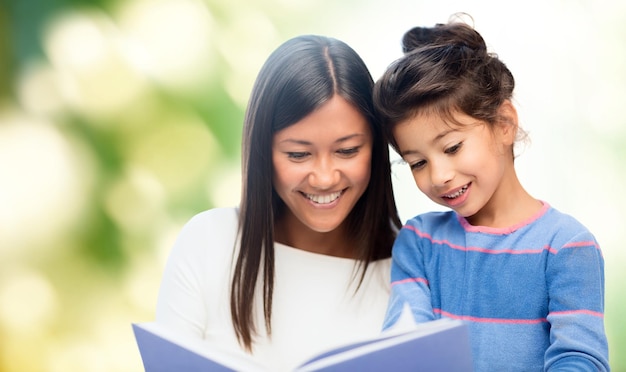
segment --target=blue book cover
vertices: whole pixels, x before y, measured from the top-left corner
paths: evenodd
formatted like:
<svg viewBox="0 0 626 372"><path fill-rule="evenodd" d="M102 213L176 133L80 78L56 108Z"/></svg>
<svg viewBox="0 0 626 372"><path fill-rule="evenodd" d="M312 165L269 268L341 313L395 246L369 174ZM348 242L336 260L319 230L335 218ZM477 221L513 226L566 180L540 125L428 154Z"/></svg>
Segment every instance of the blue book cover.
<svg viewBox="0 0 626 372"><path fill-rule="evenodd" d="M302 364L293 372L322 371L329 372L338 371L392 371L397 372L430 371L461 372L472 371L472 358L467 325L458 320L441 319L414 325L410 329L398 327L387 332L381 333L379 337L359 341L321 353ZM146 372L195 371L268 371L269 369L257 363L252 356L246 354L219 350L207 343L178 334L154 322L136 323L132 325Z"/></svg>
<svg viewBox="0 0 626 372"><path fill-rule="evenodd" d="M146 372L186 372L205 371L220 372L243 371L265 371L264 367L256 362L249 355L218 349L199 339L195 339L166 328L159 324L152 322L136 323L132 324L135 337Z"/></svg>

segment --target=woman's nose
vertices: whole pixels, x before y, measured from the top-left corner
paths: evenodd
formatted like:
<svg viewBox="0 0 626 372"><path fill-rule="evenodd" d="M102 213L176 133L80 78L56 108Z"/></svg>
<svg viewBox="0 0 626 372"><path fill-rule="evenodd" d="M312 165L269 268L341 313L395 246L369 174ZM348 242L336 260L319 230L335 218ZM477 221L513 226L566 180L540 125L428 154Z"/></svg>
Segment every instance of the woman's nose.
<svg viewBox="0 0 626 372"><path fill-rule="evenodd" d="M331 159L320 159L319 161L315 162L314 166L309 175L309 184L313 187L319 189L329 189L335 186L339 182L340 178L340 171L335 164Z"/></svg>

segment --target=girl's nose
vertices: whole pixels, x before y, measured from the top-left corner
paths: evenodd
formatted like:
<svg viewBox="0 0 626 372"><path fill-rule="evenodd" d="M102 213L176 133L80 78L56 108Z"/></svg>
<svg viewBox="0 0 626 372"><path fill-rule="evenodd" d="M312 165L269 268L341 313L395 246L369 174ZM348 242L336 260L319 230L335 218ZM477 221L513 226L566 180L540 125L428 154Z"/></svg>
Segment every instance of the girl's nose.
<svg viewBox="0 0 626 372"><path fill-rule="evenodd" d="M436 187L440 187L444 186L454 178L454 173L453 169L450 165L445 162L439 162L435 163L431 162L430 167L430 174L431 182L432 186Z"/></svg>

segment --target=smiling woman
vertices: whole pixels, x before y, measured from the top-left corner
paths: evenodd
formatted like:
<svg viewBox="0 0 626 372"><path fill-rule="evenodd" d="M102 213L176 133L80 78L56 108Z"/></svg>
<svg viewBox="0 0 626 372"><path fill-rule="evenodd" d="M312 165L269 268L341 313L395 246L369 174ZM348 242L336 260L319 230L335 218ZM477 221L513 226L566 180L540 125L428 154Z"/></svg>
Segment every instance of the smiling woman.
<svg viewBox="0 0 626 372"><path fill-rule="evenodd" d="M389 269L391 248L399 223L392 191L388 147L373 113L372 93L373 81L363 61L347 44L332 38L309 35L288 40L272 53L260 71L251 95L244 122L242 199L239 208L219 208L200 213L185 226L173 249L164 274L157 306L156 321L220 346L251 353L272 370L291 370L308 355L342 343L379 333L389 294Z"/></svg>
<svg viewBox="0 0 626 372"><path fill-rule="evenodd" d="M366 119L358 110L340 96L336 95L318 109L296 123L276 133L273 142L274 189L286 206L278 217L275 226L276 241L308 251L335 256L358 258L358 248L350 243L353 238L348 236L345 223L347 217L367 188L370 178L370 170L372 147L372 134Z"/></svg>

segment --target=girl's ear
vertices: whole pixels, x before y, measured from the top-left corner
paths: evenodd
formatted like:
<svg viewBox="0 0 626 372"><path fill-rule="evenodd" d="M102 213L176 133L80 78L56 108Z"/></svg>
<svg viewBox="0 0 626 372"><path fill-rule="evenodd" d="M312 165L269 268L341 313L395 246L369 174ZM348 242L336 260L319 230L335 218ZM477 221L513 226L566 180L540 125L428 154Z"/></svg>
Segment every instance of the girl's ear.
<svg viewBox="0 0 626 372"><path fill-rule="evenodd" d="M518 128L518 117L517 112L514 106L510 100L505 100L498 109L498 121L497 126L502 137L503 144L508 145L514 145L517 134Z"/></svg>

